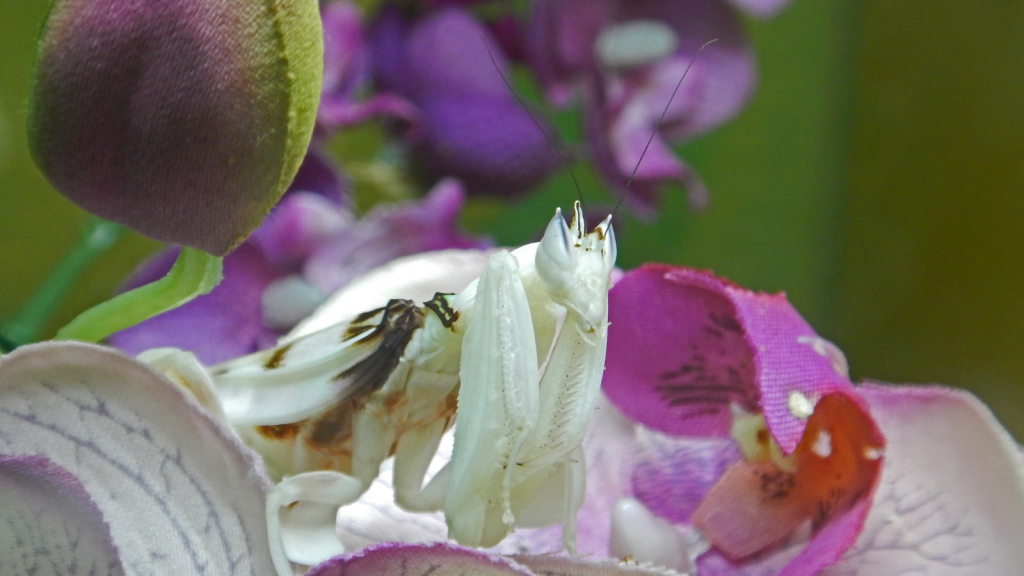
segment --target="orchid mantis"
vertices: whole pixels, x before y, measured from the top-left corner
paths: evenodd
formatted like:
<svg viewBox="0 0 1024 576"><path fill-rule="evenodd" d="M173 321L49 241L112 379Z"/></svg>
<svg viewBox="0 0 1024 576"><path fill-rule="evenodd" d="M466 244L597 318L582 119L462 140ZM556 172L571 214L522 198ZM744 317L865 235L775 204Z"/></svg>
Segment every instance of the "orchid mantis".
<svg viewBox="0 0 1024 576"><path fill-rule="evenodd" d="M227 418L280 474L305 473L282 481L267 500L270 525L320 526L319 536L296 537L274 551L279 570L286 571L284 557L306 565L340 549L326 550L320 540L333 534L333 510L358 498L376 477L384 460L394 454L395 502L412 511L444 510L451 538L466 545L493 546L517 526L562 523L564 546L574 551L575 518L585 492L585 465L580 445L599 390L606 352L607 296L617 251L610 216L588 234L579 202L570 227L557 209L540 242L490 255L481 276L458 294L438 294L421 306L409 300L391 299L386 306L261 352L212 367L209 371ZM457 419L452 462L423 486L428 465L452 419Z"/></svg>

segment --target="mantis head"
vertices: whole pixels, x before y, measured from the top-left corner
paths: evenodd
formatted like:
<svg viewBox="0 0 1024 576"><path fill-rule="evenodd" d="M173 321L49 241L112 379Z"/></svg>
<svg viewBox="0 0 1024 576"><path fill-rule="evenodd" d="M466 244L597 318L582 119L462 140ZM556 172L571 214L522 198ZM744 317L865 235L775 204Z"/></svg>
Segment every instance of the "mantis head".
<svg viewBox="0 0 1024 576"><path fill-rule="evenodd" d="M586 324L586 331L591 332L606 322L607 312L607 298L611 272L614 267L616 258L616 244L610 215L591 232L587 234L585 220L579 201L574 205L574 215L571 225L567 227L559 208L548 225L537 250L535 264L537 272L547 287L552 300L579 315Z"/></svg>

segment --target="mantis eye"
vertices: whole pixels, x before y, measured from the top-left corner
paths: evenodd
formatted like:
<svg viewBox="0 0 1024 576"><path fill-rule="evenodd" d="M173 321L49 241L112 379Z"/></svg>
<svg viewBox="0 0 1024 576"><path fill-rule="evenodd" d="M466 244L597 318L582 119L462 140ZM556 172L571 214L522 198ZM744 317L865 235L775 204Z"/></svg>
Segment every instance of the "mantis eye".
<svg viewBox="0 0 1024 576"><path fill-rule="evenodd" d="M574 249L574 242L571 233L562 216L560 209L556 209L555 215L549 223L542 239L539 244L535 262L537 272L552 291L563 294L568 291L577 265L577 261Z"/></svg>

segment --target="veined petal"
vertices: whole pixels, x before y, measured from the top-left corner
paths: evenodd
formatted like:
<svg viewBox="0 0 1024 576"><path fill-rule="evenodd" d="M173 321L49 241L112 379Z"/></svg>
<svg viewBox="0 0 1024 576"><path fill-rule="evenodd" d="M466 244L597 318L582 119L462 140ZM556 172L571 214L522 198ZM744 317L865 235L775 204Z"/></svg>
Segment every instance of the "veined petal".
<svg viewBox="0 0 1024 576"><path fill-rule="evenodd" d="M0 508L0 548L3 552L0 567L4 573L12 575L85 573L100 576L120 576L125 573L120 556L101 512L77 479L66 470L41 456L27 456L9 457L0 455L0 494L4 503Z"/></svg>
<svg viewBox="0 0 1024 576"><path fill-rule="evenodd" d="M185 392L145 365L108 348L72 342L53 342L26 346L0 358L0 453L18 457L43 457L75 476L109 526L110 534L125 567L144 566L159 574L275 574L267 548L267 531L263 503L269 484L257 457L231 431L208 416Z"/></svg>
<svg viewBox="0 0 1024 576"><path fill-rule="evenodd" d="M416 544L385 543L365 549L354 554L334 558L309 571L306 576L458 576L471 574L475 576L536 576L531 571L504 557L448 543Z"/></svg>
<svg viewBox="0 0 1024 576"><path fill-rule="evenodd" d="M892 576L912 570L921 575L993 576L1018 574L1024 560L1024 472L1019 447L983 404L966 392L941 387L893 386L871 384L857 387L889 441L880 480L871 510L853 548L834 566L821 573L828 576Z"/></svg>

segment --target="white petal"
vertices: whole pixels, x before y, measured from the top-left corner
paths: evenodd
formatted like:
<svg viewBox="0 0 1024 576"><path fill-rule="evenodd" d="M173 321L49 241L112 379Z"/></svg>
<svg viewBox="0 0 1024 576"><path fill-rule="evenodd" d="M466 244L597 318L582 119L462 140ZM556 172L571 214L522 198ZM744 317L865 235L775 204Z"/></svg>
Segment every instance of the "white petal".
<svg viewBox="0 0 1024 576"><path fill-rule="evenodd" d="M888 441L881 479L865 526L856 544L839 563L822 573L831 576L886 576L911 573L927 576L1008 576L1020 574L1024 559L1024 480L1021 457L1016 445L984 405L966 392L934 387L889 387L873 385L859 387Z"/></svg>
<svg viewBox="0 0 1024 576"><path fill-rule="evenodd" d="M107 348L72 342L53 342L23 347L0 359L0 454L43 456L75 476L102 513L128 574L274 574L268 547L263 501L269 483L256 456L223 426L215 422L182 390L142 363Z"/></svg>

